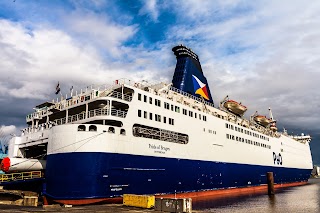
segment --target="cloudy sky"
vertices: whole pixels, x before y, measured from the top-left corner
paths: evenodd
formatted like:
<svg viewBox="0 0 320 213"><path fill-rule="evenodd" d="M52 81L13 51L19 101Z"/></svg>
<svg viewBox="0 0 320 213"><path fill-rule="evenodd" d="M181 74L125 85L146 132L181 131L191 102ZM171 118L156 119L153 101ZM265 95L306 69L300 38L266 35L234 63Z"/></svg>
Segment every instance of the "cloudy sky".
<svg viewBox="0 0 320 213"><path fill-rule="evenodd" d="M193 49L199 56L205 74L208 79L216 106L227 95L241 102L248 107L247 117L257 111L262 114L267 114L270 106L280 129L287 128L289 133L300 134L301 132L313 135L312 148L314 162L320 165L320 125L318 125L320 100L318 89L320 77L320 47L320 5L320 1L265 0L251 1L229 0L179 0L175 1L141 0L57 0L53 1L49 0L36 1L32 0L0 0L0 125L8 132L14 132L25 126L25 114L32 112L32 108L41 102L53 99L56 83L60 82L63 93L67 93L72 85L76 89L93 84L104 84L123 77L133 80L146 80L150 82L171 81L175 65L175 58L171 50L173 46L181 43Z"/></svg>

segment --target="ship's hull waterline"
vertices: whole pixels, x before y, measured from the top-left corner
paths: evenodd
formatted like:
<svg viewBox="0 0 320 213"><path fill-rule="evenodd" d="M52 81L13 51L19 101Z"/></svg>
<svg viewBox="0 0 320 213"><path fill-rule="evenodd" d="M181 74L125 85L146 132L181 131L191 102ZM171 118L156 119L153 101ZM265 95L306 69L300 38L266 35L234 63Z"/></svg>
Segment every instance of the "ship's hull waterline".
<svg viewBox="0 0 320 213"><path fill-rule="evenodd" d="M193 192L197 192L197 195L206 194L210 191L214 194L223 189L232 188L254 187L266 184L266 173L272 171L274 174L274 181L278 184L295 183L300 184L307 181L310 176L311 169L301 169L251 165L217 162L202 161L133 155L108 153L67 153L50 155L48 159L47 169L46 189L51 193L44 193L48 198L59 202L73 204L101 202L107 198L115 198L119 197L123 194L181 194ZM72 170L72 174L67 172Z"/></svg>

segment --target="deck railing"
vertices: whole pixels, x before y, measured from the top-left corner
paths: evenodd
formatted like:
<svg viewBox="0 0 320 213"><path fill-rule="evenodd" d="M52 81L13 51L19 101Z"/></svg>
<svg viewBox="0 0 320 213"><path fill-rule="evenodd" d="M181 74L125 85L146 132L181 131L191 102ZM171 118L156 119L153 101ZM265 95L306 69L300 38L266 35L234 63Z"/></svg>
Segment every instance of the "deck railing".
<svg viewBox="0 0 320 213"><path fill-rule="evenodd" d="M113 91L107 96L112 97L119 99L125 100L130 102L132 99L132 95L122 94L121 92Z"/></svg>
<svg viewBox="0 0 320 213"><path fill-rule="evenodd" d="M5 182L9 182L13 181L24 180L31 179L40 178L44 177L44 174L40 171L30 171L30 172L12 173L8 174L4 174L0 175L0 183Z"/></svg>
<svg viewBox="0 0 320 213"><path fill-rule="evenodd" d="M105 109L99 108L101 109L96 109L88 111L88 118L90 118L98 116L105 116L110 115L118 117L125 118L127 114L127 112L125 111L115 109L111 109L111 113L110 114L110 109ZM81 113L69 116L68 117L68 123L76 122L82 120L86 118L85 113L86 112L83 112ZM62 118L60 119L53 120L56 125L61 125L66 124L66 118Z"/></svg>

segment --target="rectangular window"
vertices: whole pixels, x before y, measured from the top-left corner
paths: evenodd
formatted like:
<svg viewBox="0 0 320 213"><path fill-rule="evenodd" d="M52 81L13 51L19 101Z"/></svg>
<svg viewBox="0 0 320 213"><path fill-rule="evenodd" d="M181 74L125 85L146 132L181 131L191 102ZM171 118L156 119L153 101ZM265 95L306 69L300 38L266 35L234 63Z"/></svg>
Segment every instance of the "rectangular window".
<svg viewBox="0 0 320 213"><path fill-rule="evenodd" d="M201 121L201 114L199 114L199 118Z"/></svg>
<svg viewBox="0 0 320 213"><path fill-rule="evenodd" d="M152 116L153 117L151 112L150 114L149 112L149 119L152 120Z"/></svg>
<svg viewBox="0 0 320 213"><path fill-rule="evenodd" d="M161 122L161 116L156 114L155 115L155 121Z"/></svg>
<svg viewBox="0 0 320 213"><path fill-rule="evenodd" d="M171 111L174 111L174 105L171 105Z"/></svg>
<svg viewBox="0 0 320 213"><path fill-rule="evenodd" d="M203 116L203 120L206 121L207 121L206 116ZM232 129L233 129L233 128L232 127Z"/></svg>
<svg viewBox="0 0 320 213"><path fill-rule="evenodd" d="M180 107L176 106L175 107L175 112L180 113Z"/></svg>
<svg viewBox="0 0 320 213"><path fill-rule="evenodd" d="M147 102L147 97L148 96L144 95L144 102Z"/></svg>
<svg viewBox="0 0 320 213"><path fill-rule="evenodd" d="M142 94L138 93L138 100L141 101L141 95Z"/></svg>
<svg viewBox="0 0 320 213"><path fill-rule="evenodd" d="M186 115L187 115L187 110L185 109L183 109L183 114Z"/></svg>
<svg viewBox="0 0 320 213"><path fill-rule="evenodd" d="M226 134L226 138L229 139L229 134Z"/></svg>
<svg viewBox="0 0 320 213"><path fill-rule="evenodd" d="M152 97L149 97L149 103L152 104Z"/></svg>
<svg viewBox="0 0 320 213"><path fill-rule="evenodd" d="M189 111L189 116L192 117L193 117L193 112L191 111Z"/></svg>
<svg viewBox="0 0 320 213"><path fill-rule="evenodd" d="M170 118L169 119L169 123L170 125L174 125L174 119Z"/></svg>
<svg viewBox="0 0 320 213"><path fill-rule="evenodd" d="M165 109L169 109L169 103L164 102L164 107Z"/></svg>
<svg viewBox="0 0 320 213"><path fill-rule="evenodd" d="M138 110L138 117L141 117L141 110Z"/></svg>
<svg viewBox="0 0 320 213"><path fill-rule="evenodd" d="M144 118L147 119L147 113L148 112L144 111Z"/></svg>
<svg viewBox="0 0 320 213"><path fill-rule="evenodd" d="M197 113L195 113L195 118L197 118Z"/></svg>
<svg viewBox="0 0 320 213"><path fill-rule="evenodd" d="M163 118L163 122L166 123L166 117L164 116Z"/></svg>

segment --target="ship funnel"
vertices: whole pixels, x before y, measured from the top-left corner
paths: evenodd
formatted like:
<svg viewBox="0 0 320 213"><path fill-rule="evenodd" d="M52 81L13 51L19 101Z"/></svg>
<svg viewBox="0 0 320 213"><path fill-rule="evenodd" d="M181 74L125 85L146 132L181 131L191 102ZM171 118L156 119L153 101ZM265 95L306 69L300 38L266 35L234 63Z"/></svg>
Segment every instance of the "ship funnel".
<svg viewBox="0 0 320 213"><path fill-rule="evenodd" d="M202 98L206 101L213 103L213 102L209 87L207 80L203 73L199 59L197 54L196 54L189 48L183 45L178 45L180 46L175 46L172 50L176 56L177 60L176 66L174 74L172 81L174 87L188 93L197 97Z"/></svg>

